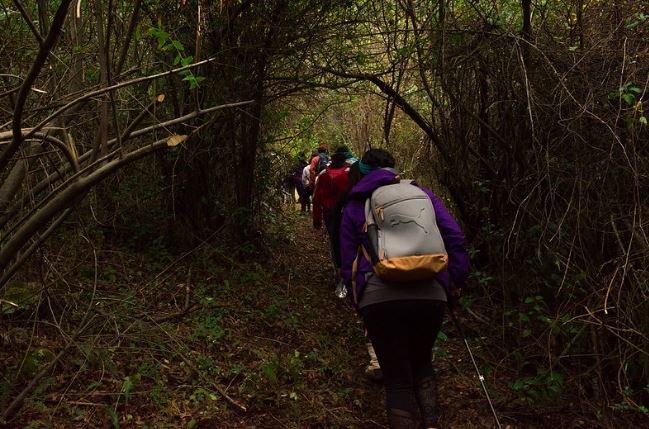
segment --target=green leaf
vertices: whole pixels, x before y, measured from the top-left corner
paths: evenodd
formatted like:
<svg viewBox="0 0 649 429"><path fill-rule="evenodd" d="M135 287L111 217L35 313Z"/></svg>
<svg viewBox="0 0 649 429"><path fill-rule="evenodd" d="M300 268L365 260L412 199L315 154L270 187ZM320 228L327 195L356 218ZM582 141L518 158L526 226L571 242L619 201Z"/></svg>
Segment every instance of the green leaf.
<svg viewBox="0 0 649 429"><path fill-rule="evenodd" d="M638 120L640 124L646 126L647 124L647 118L645 116L641 116Z"/></svg>
<svg viewBox="0 0 649 429"><path fill-rule="evenodd" d="M534 302L535 302L535 301L534 297L527 297L526 299L525 297L524 303L526 304L530 304Z"/></svg>
<svg viewBox="0 0 649 429"><path fill-rule="evenodd" d="M622 95L623 100L630 106L634 105L635 103L635 97L633 94L627 93Z"/></svg>
<svg viewBox="0 0 649 429"><path fill-rule="evenodd" d="M563 385L563 378L561 374L557 372L552 372L550 376L550 380L558 384L559 385Z"/></svg>
<svg viewBox="0 0 649 429"><path fill-rule="evenodd" d="M521 321L526 322L530 320L529 316L525 313L519 313L519 321Z"/></svg>
<svg viewBox="0 0 649 429"><path fill-rule="evenodd" d="M112 425L114 429L119 429L120 427L119 418L117 414L112 408L106 406L106 410L109 415L110 416Z"/></svg>
<svg viewBox="0 0 649 429"><path fill-rule="evenodd" d="M127 401L129 401L131 397L131 393L133 388L135 384L133 380L130 376L128 376L124 378L122 389L124 393L126 402Z"/></svg>
<svg viewBox="0 0 649 429"><path fill-rule="evenodd" d="M153 34L158 40L158 49L163 49L166 43L169 38L169 34L161 30L155 30L155 28Z"/></svg>
<svg viewBox="0 0 649 429"><path fill-rule="evenodd" d="M181 52L184 51L184 47L180 41L176 40L175 39L172 43L172 46L177 50Z"/></svg>
<svg viewBox="0 0 649 429"><path fill-rule="evenodd" d="M442 341L443 342L448 340L448 336L442 331L441 330L438 332L437 339L438 341Z"/></svg>
<svg viewBox="0 0 649 429"><path fill-rule="evenodd" d="M187 56L182 59L181 64L182 66L186 66L192 63L193 61L193 56Z"/></svg>
<svg viewBox="0 0 649 429"><path fill-rule="evenodd" d="M529 329L524 329L522 332L521 336L524 338L529 337L532 333L533 332Z"/></svg>
<svg viewBox="0 0 649 429"><path fill-rule="evenodd" d="M261 371L264 376L269 382L273 384L277 383L278 380L274 364L272 363L267 363L261 367Z"/></svg>
<svg viewBox="0 0 649 429"><path fill-rule="evenodd" d="M526 386L527 384L525 380L523 379L518 379L513 383L511 384L511 388L514 390L523 390Z"/></svg>

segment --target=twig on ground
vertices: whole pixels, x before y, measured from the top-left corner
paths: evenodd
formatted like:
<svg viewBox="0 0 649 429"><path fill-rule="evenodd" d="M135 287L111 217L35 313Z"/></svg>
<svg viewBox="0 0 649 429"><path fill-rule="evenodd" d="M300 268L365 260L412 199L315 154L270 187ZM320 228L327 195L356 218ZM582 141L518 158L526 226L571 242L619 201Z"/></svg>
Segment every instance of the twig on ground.
<svg viewBox="0 0 649 429"><path fill-rule="evenodd" d="M200 378L210 385L228 402L233 406L240 411L245 412L247 411L247 408L239 403L228 395L224 389L215 382L208 377L192 363L192 361L187 357L178 349L176 352L189 368L200 376ZM177 342L175 338L164 329L158 325L159 329L169 337L172 341Z"/></svg>
<svg viewBox="0 0 649 429"><path fill-rule="evenodd" d="M55 357L52 361L44 367L14 399L5 410L2 414L1 418L6 421L8 419L19 409L28 393L34 388L39 380L51 371L51 370L75 343L76 339L90 324L94 320L94 316L93 316L75 332L66 345Z"/></svg>
<svg viewBox="0 0 649 429"><path fill-rule="evenodd" d="M157 324L161 323L178 318L180 318L186 315L202 308L201 304L196 304L192 306L184 309L178 312L163 316L159 318L153 320L153 322Z"/></svg>

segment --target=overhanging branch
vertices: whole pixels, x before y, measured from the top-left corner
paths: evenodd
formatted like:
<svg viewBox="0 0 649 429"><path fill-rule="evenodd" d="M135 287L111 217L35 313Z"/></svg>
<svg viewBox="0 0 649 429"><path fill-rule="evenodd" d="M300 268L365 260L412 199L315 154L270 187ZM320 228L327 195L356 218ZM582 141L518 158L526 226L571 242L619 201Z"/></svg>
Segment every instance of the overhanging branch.
<svg viewBox="0 0 649 429"><path fill-rule="evenodd" d="M396 104L406 114L423 130L430 139L444 159L448 159L448 153L440 138L434 131L431 126L411 104L406 101L403 97L388 84L374 75L361 73L357 74L343 72L329 68L322 68L323 71L340 77L359 80L369 81L375 85L385 94L393 98Z"/></svg>

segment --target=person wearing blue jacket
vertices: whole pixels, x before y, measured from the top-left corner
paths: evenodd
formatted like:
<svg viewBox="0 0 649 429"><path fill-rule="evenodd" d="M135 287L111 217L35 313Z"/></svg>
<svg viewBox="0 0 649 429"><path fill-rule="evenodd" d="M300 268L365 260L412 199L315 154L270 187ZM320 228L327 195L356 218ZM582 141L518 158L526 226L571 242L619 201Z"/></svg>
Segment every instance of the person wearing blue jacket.
<svg viewBox="0 0 649 429"><path fill-rule="evenodd" d="M340 246L342 275L352 303L363 318L370 339L375 349L382 370L386 392L386 404L388 419L391 428L420 428L420 423L416 419L418 409L426 429L437 427L436 392L432 362L432 348L441 326L450 291L454 294L464 287L468 275L469 259L463 232L439 198L428 189L420 187L430 198L435 212L437 222L448 256L448 269L438 274L433 278L414 281L405 286L392 284L381 279L374 273L372 265L360 248L367 242L365 226L365 202L377 188L400 180L394 169L395 160L386 150L372 149L365 153L359 163L361 178L348 193L340 225Z"/></svg>

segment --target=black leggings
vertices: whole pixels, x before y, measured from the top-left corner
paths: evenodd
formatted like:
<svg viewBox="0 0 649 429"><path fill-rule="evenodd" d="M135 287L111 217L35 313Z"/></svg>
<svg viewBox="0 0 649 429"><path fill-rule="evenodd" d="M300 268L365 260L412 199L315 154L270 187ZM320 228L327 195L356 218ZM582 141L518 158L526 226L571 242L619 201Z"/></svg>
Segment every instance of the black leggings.
<svg viewBox="0 0 649 429"><path fill-rule="evenodd" d="M413 412L416 406L415 388L424 379L433 377L432 348L442 324L446 304L440 301L426 300L403 300L374 304L360 310L373 345L382 371L386 390L386 404L388 409L392 408Z"/></svg>

